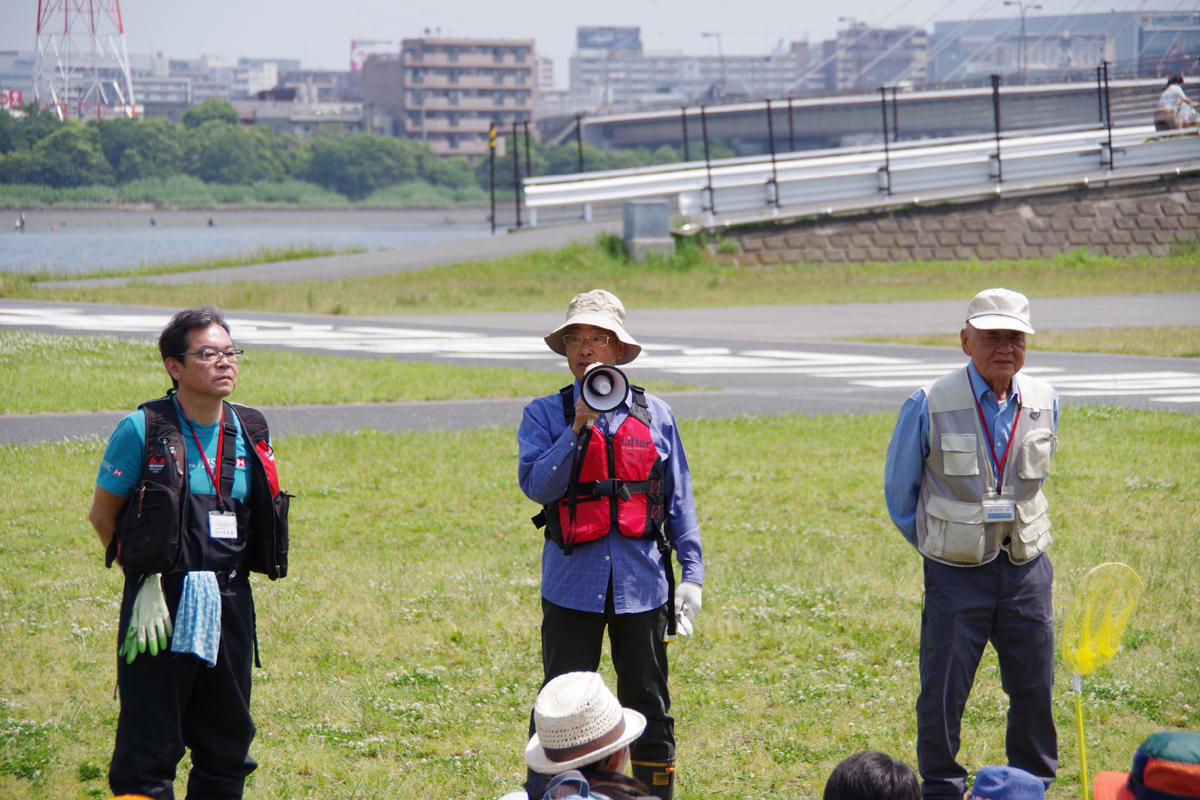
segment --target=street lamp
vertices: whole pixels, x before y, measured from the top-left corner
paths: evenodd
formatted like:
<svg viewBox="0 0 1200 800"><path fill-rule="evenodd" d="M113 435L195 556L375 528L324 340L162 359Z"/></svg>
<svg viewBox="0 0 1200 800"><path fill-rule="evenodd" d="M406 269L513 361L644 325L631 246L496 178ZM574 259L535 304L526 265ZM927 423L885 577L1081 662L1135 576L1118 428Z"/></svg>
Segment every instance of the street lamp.
<svg viewBox="0 0 1200 800"><path fill-rule="evenodd" d="M723 53L722 34L718 32L704 32L701 37L708 38L716 38L717 40L721 72L722 92L725 90L727 83L727 78L725 65L725 61Z"/></svg>
<svg viewBox="0 0 1200 800"><path fill-rule="evenodd" d="M1022 0L1004 0L1003 5L1018 7L1021 21L1018 54L1018 62L1019 80L1023 85L1025 81L1026 57L1027 50L1026 39L1026 12L1031 9L1042 9L1041 4L1028 4Z"/></svg>

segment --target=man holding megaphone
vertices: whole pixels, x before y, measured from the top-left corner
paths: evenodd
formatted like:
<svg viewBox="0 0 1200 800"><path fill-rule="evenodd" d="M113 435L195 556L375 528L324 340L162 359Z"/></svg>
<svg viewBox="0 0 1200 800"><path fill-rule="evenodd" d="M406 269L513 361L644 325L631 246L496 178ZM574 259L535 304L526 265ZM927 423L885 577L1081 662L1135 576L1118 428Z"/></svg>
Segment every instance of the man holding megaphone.
<svg viewBox="0 0 1200 800"><path fill-rule="evenodd" d="M659 797L670 800L674 785L675 743L667 680L667 644L677 633L690 636L701 602L704 565L688 466L671 409L663 401L628 383L618 366L632 362L642 349L624 329L625 310L618 298L600 289L578 295L569 304L565 322L544 338L551 350L566 358L575 381L556 394L534 400L525 409L519 433L519 483L527 496L544 507L533 522L546 533L542 559L542 653L545 682L567 672L595 672L600 664L604 630L608 628L620 705L638 711L648 719L645 731L632 747L633 774ZM670 552L676 552L683 578L676 588Z"/></svg>

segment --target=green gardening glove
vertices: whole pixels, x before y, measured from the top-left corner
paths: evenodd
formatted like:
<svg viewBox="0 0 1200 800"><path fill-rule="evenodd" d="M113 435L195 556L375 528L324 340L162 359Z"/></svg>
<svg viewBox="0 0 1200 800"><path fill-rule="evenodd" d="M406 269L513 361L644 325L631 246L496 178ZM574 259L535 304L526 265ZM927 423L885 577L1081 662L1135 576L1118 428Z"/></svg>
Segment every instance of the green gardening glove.
<svg viewBox="0 0 1200 800"><path fill-rule="evenodd" d="M125 640L118 652L119 656L124 656L127 663L132 663L139 653L145 653L148 647L151 656L156 656L159 652L167 649L169 638L174 631L161 586L161 574L153 573L145 576L134 601L130 621Z"/></svg>

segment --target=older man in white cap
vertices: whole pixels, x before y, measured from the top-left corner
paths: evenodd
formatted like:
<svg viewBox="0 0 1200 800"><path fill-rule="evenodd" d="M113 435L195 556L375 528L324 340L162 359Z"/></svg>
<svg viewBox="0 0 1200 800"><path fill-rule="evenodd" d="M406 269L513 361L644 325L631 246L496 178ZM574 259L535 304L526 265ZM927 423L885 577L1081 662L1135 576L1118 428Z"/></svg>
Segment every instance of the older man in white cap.
<svg viewBox="0 0 1200 800"><path fill-rule="evenodd" d="M985 645L991 641L998 655L1002 685L1009 697L1006 749L1009 765L1029 772L1049 786L1057 769L1057 738L1052 709L1054 641L1051 562L1044 552L1051 540L1046 500L1041 490L1055 448L1059 397L1047 383L1019 373L1025 361L1026 336L1032 334L1027 297L1005 289L990 289L979 293L969 305L960 343L970 363L915 392L903 405L887 453L885 492L890 515L902 534L923 556L925 596L921 629L917 754L924 798L963 798L967 770L957 762L962 716Z"/></svg>
<svg viewBox="0 0 1200 800"><path fill-rule="evenodd" d="M674 786L675 741L668 686L667 643L675 629L687 636L701 604L704 565L688 466L671 408L633 385L617 409L601 415L581 400L580 382L595 365L624 365L634 360L642 348L624 329L625 309L615 296L601 289L575 296L568 309L566 321L544 338L551 351L566 357L574 382L556 394L536 399L527 406L518 432L520 486L528 497L545 508L534 521L546 531L542 559L542 652L545 682L568 672L597 670L601 658L604 630L608 629L620 703L646 716L646 731L632 747L633 774L657 796L669 800ZM671 550L675 550L682 569L681 581L672 598Z"/></svg>

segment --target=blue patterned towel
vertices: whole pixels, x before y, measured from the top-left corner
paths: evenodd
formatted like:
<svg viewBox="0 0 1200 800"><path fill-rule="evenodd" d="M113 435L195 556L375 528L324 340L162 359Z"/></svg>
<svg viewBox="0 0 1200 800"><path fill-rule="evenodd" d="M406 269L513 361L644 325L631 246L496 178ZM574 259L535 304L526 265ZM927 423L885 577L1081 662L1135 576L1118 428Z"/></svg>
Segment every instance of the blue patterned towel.
<svg viewBox="0 0 1200 800"><path fill-rule="evenodd" d="M182 593L175 620L171 651L179 653L193 653L206 663L208 667L215 667L221 635L221 611L220 592L215 572L189 572L185 575Z"/></svg>

